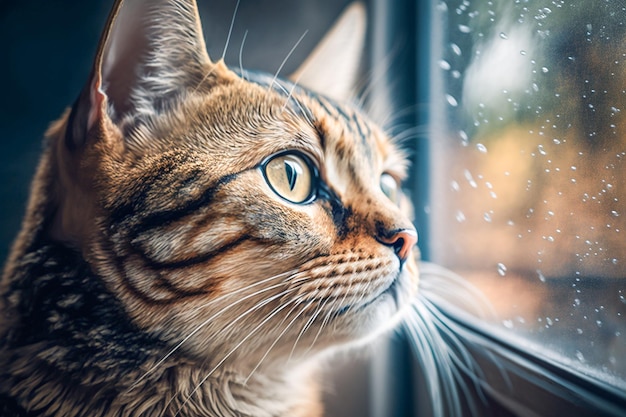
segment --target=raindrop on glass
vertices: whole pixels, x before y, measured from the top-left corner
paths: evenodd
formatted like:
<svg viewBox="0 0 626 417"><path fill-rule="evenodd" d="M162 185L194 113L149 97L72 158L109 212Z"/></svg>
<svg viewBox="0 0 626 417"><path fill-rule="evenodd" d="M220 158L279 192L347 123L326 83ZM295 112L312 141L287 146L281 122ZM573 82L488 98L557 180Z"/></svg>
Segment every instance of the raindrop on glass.
<svg viewBox="0 0 626 417"><path fill-rule="evenodd" d="M497 266L497 271L500 276L505 276L507 272L507 267L502 263L498 263Z"/></svg>
<svg viewBox="0 0 626 417"><path fill-rule="evenodd" d="M457 101L452 95L446 94L446 96L445 96L447 101L451 106L456 107L458 106L458 102Z"/></svg>
<svg viewBox="0 0 626 417"><path fill-rule="evenodd" d="M476 146L477 150L482 153L487 153L487 149L485 145L481 143L477 143Z"/></svg>
<svg viewBox="0 0 626 417"><path fill-rule="evenodd" d="M536 271L539 279L541 282L546 282L546 279L541 270L537 269Z"/></svg>
<svg viewBox="0 0 626 417"><path fill-rule="evenodd" d="M514 324L512 320L503 320L502 323L506 328L510 329L514 327Z"/></svg>
<svg viewBox="0 0 626 417"><path fill-rule="evenodd" d="M469 33L471 32L471 28L469 26L461 24L459 24L458 27L459 31L463 33Z"/></svg>
<svg viewBox="0 0 626 417"><path fill-rule="evenodd" d="M500 32L499 36L500 38L505 40L508 39L508 35L507 37L506 33L502 32Z"/></svg>

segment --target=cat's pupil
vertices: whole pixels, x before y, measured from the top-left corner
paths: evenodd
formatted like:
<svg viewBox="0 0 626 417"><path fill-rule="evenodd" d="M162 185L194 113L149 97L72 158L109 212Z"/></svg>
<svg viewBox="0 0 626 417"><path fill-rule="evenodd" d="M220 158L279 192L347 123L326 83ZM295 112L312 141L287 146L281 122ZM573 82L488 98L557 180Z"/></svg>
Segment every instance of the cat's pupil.
<svg viewBox="0 0 626 417"><path fill-rule="evenodd" d="M297 174L297 169L294 165L294 162L292 161L285 160L284 163L285 171L291 192L295 188L298 172Z"/></svg>

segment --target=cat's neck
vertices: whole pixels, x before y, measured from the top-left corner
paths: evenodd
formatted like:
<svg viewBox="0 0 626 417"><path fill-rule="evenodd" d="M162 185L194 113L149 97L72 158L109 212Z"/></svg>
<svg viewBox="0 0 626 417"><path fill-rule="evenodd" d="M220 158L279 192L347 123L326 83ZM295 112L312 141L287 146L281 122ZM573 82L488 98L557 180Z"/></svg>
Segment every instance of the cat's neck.
<svg viewBox="0 0 626 417"><path fill-rule="evenodd" d="M251 377L226 364L208 377L210 370L191 360L176 354L163 359L171 348L155 336L141 332L128 321L119 302L94 275L78 253L59 244L47 244L31 250L13 270L19 275L5 290L5 303L10 304L9 314L4 319L0 336L0 367L6 374L0 375L0 393L10 393L25 410L58 409L57 415L70 416L96 415L103 416L269 416L319 416L319 402L309 375L303 368L297 371L277 370L259 370Z"/></svg>

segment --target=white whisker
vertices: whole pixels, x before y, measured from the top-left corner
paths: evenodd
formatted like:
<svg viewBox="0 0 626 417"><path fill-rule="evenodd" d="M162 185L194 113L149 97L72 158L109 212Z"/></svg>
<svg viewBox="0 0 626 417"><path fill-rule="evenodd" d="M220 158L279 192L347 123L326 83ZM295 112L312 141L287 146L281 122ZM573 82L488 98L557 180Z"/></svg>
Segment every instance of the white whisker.
<svg viewBox="0 0 626 417"><path fill-rule="evenodd" d="M275 83L284 65L304 38L308 32L308 30L306 30L291 49L285 58L282 62L275 74L273 79L269 87L271 89Z"/></svg>
<svg viewBox="0 0 626 417"><path fill-rule="evenodd" d="M281 338L288 330L291 326L301 315L305 310L305 308L302 308L287 325L283 330L276 338L274 342L273 342L259 361L244 381L245 385L247 382L269 354L270 352L278 342ZM296 303L292 308L287 314L283 320L279 325L280 326L291 314L298 306Z"/></svg>
<svg viewBox="0 0 626 417"><path fill-rule="evenodd" d="M243 39L240 47L239 54L239 64L241 77L244 79L247 79L244 72L242 60L243 52L244 45L247 38L248 32L248 30L246 30L243 36Z"/></svg>
<svg viewBox="0 0 626 417"><path fill-rule="evenodd" d="M289 356L287 362L289 363L291 360L295 351L295 349L299 341L302 336L306 331L314 319L314 315L313 317L312 315L302 328L297 337L292 348ZM306 311L315 301L316 300L311 300L307 305L303 307L302 312Z"/></svg>
<svg viewBox="0 0 626 417"><path fill-rule="evenodd" d="M225 46L221 57L222 61L224 59L229 45L232 32L233 28L240 2L240 0L237 0L237 2L234 10L229 29Z"/></svg>
<svg viewBox="0 0 626 417"><path fill-rule="evenodd" d="M219 367L236 351L251 337L264 325L268 322L277 314L289 305L291 303L286 303L280 305L275 309L260 323L253 329L232 349L221 359L197 385L187 397L181 405L178 410L175 414L174 417L178 416L184 406L188 403L191 398Z"/></svg>
<svg viewBox="0 0 626 417"><path fill-rule="evenodd" d="M140 382L150 375L186 342L209 323L224 312L248 299L249 299L269 290L277 288L285 284L283 283L279 283L262 289L241 298L212 315L200 324L189 334L184 338L175 346L161 359L147 371L135 382L131 386L128 390L129 391L133 390ZM280 279L290 275L291 272L285 272L256 282L249 285L223 295L197 308L204 308L223 300L226 298L231 297L256 286L261 285L276 279Z"/></svg>

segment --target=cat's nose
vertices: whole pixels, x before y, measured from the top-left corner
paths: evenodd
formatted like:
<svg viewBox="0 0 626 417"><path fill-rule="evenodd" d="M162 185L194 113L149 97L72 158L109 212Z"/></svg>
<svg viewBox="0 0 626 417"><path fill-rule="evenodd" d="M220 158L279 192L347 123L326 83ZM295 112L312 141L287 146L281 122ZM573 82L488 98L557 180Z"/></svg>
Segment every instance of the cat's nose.
<svg viewBox="0 0 626 417"><path fill-rule="evenodd" d="M411 229L401 229L391 234L390 237L379 237L378 240L382 243L393 248L394 251L402 263L406 261L410 253L412 248L417 242L417 234L415 230Z"/></svg>

